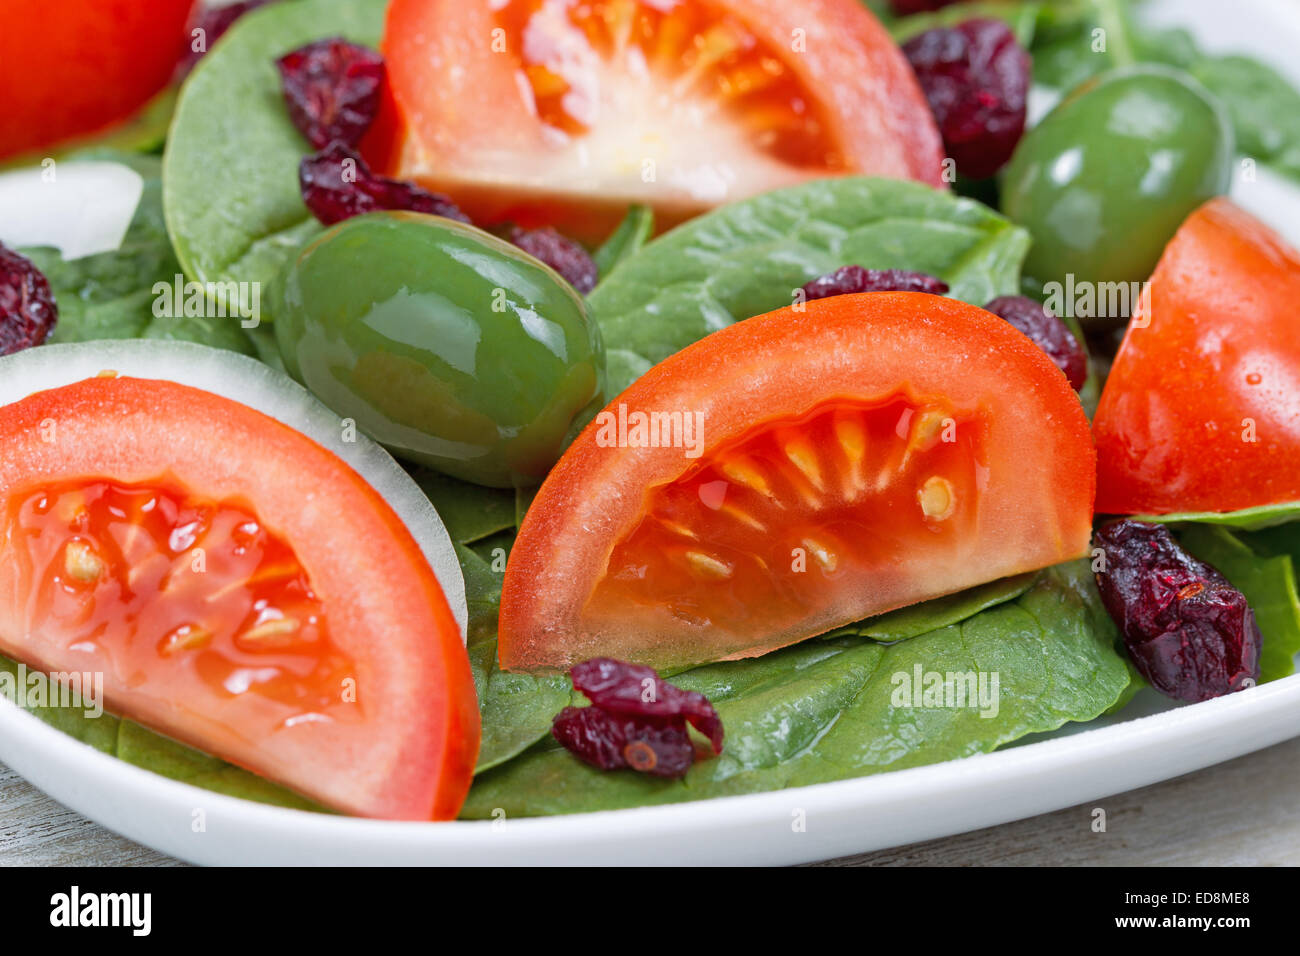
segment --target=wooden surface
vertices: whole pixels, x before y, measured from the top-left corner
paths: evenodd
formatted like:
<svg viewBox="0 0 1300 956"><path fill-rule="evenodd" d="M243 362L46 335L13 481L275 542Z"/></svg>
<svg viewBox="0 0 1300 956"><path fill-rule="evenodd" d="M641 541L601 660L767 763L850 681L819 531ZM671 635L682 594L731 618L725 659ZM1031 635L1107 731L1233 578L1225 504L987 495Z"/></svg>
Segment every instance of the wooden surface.
<svg viewBox="0 0 1300 956"><path fill-rule="evenodd" d="M1300 865L1300 738L1215 767L1143 789L1050 814L953 837L827 862L837 865ZM54 802L0 764L0 865L171 865L177 862L103 829ZM1094 809L1106 810L1106 832L1093 832Z"/></svg>

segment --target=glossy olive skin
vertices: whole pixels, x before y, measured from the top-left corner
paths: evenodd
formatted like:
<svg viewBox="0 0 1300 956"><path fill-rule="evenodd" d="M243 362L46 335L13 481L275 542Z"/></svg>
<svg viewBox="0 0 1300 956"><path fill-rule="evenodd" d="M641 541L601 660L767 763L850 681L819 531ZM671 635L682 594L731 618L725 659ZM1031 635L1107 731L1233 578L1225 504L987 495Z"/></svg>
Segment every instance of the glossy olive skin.
<svg viewBox="0 0 1300 956"><path fill-rule="evenodd" d="M1204 202L1229 190L1234 156L1234 136L1220 107L1194 79L1178 71L1152 65L1115 70L1080 86L1023 138L1003 175L1002 212L1032 233L1033 242L1024 270L1037 284L1066 283L1067 273L1078 283L1143 282L1150 276L1164 248L1186 217ZM1124 323L1129 316L1079 316L1091 328Z"/></svg>
<svg viewBox="0 0 1300 956"><path fill-rule="evenodd" d="M473 227L437 217L404 212L367 214L344 221L307 246L286 270L272 295L277 340L288 370L329 407L400 457L465 480L494 487L523 487L538 483L558 458L571 422L589 405L604 403L605 363L598 327L589 319L583 299L547 267L506 242Z"/></svg>

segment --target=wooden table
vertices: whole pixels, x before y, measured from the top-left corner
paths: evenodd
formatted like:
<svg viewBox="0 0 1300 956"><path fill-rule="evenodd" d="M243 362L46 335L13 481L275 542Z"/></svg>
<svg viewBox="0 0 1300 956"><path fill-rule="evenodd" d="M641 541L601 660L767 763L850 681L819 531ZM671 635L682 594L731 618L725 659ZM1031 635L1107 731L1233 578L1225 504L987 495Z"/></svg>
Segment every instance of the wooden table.
<svg viewBox="0 0 1300 956"><path fill-rule="evenodd" d="M1042 816L953 837L829 861L825 865L1300 865L1300 742L1299 738L1227 763L1146 788ZM0 764L0 865L174 865L178 862L106 830L54 802ZM1093 809L1106 809L1107 832L1092 832Z"/></svg>

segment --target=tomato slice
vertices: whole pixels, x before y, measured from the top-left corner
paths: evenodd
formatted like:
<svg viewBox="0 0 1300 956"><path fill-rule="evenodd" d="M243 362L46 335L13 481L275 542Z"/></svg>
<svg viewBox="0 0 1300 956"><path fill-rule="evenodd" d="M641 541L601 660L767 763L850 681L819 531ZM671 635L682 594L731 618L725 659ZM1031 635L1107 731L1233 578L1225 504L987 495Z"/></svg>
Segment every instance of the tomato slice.
<svg viewBox="0 0 1300 956"><path fill-rule="evenodd" d="M526 515L506 570L499 631L501 666L517 670L560 669L587 658L606 655L665 667L754 656L862 618L1001 577L1051 565L1088 551L1096 465L1086 418L1076 397L1051 360L1009 324L972 305L920 293L867 293L818 300L753 318L716 332L651 369L592 422L551 472Z"/></svg>
<svg viewBox="0 0 1300 956"><path fill-rule="evenodd" d="M268 777L338 810L373 817L428 820L454 817L468 789L477 752L480 719L460 628L425 557L402 521L371 486L332 453L295 430L235 401L175 382L100 376L38 393L0 409L0 650L50 672L102 672L109 709Z"/></svg>
<svg viewBox="0 0 1300 956"><path fill-rule="evenodd" d="M669 225L721 203L809 178L846 173L877 174L941 184L941 138L910 68L878 20L857 0L507 0L491 4L438 0L394 0L389 9L384 45L397 115L367 147L391 172L450 193L479 222L554 223L572 234L602 236L631 202L655 205L661 225Z"/></svg>
<svg viewBox="0 0 1300 956"><path fill-rule="evenodd" d="M21 153L93 131L129 116L167 84L187 46L187 26L194 0L6 0L0 7L0 89L7 91L0 115L0 157Z"/></svg>
<svg viewBox="0 0 1300 956"><path fill-rule="evenodd" d="M1106 383L1094 421L1099 463L1097 510L1116 514L1227 511L1300 500L1300 326L1294 315L1300 299L1300 254L1269 228L1226 199L1213 199L1190 216L1167 246L1123 340Z"/></svg>

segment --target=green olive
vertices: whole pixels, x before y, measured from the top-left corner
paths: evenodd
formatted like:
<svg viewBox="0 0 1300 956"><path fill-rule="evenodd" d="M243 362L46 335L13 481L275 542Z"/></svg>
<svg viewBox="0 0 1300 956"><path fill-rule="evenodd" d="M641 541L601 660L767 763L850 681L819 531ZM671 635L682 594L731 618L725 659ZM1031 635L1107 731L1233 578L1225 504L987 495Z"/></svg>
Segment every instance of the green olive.
<svg viewBox="0 0 1300 956"><path fill-rule="evenodd" d="M547 266L493 235L457 222L416 213L386 212L355 217L338 224L306 247L287 268L275 291L275 333L288 370L328 406L399 456L464 480L495 487L525 486L539 482L562 453L567 431L586 408L603 404L606 364L597 325L590 320L583 299Z"/></svg>
<svg viewBox="0 0 1300 956"><path fill-rule="evenodd" d="M1026 274L1045 289L1052 283L1086 291L1105 299L1101 284L1142 282L1150 276L1165 246L1186 217L1207 200L1228 191L1232 173L1234 138L1224 113L1209 93L1187 74L1163 67L1143 66L1117 70L1081 85L1023 138L1003 176L1002 211L1032 234L1033 242L1025 267ZM1086 306L1077 316L1092 328L1124 322L1128 315L1088 315Z"/></svg>

